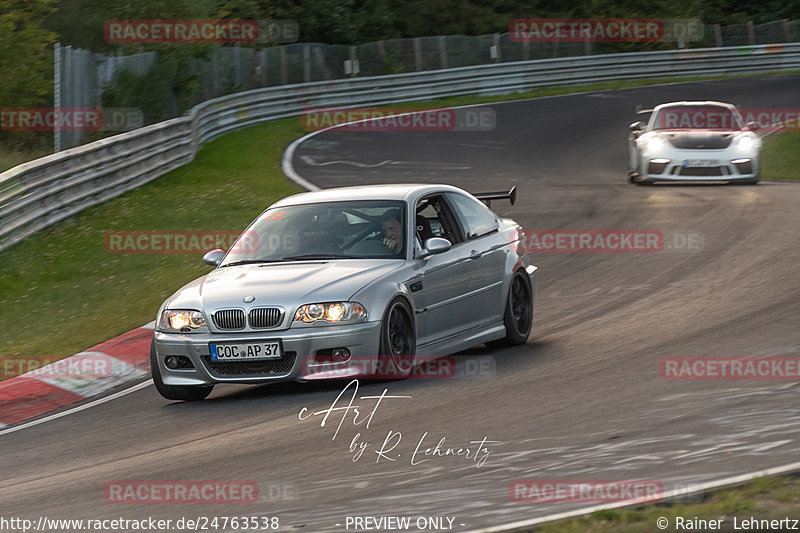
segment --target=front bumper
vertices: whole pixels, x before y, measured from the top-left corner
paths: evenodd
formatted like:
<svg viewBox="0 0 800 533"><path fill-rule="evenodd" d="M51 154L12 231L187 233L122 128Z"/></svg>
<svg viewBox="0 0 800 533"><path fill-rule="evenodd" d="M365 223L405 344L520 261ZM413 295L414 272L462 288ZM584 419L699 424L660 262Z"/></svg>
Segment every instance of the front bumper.
<svg viewBox="0 0 800 533"><path fill-rule="evenodd" d="M759 157L752 155L743 156L696 151L692 153L671 154L667 157L643 156L640 164L639 181L653 182L658 181L751 181L759 178ZM694 160L711 160L716 161L717 165L705 166L689 166L688 162Z"/></svg>
<svg viewBox="0 0 800 533"><path fill-rule="evenodd" d="M324 367L310 366L317 352L337 348L347 348L352 355L377 355L379 348L381 321L341 326L325 326L272 331L236 333L183 334L156 332L154 338L157 362L164 384L182 386L208 385L223 383L264 383L284 381L302 381L327 378ZM279 339L283 347L283 357L279 360L219 362L211 361L209 343L246 342ZM194 368L168 369L163 362L166 356L184 356L190 360ZM331 377L348 377L331 371ZM335 370L335 364L331 364L331 370Z"/></svg>

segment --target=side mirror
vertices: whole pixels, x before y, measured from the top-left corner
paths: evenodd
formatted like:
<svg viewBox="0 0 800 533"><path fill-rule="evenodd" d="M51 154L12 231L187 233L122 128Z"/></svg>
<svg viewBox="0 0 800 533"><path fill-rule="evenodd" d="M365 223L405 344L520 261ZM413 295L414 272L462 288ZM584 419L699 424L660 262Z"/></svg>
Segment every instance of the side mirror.
<svg viewBox="0 0 800 533"><path fill-rule="evenodd" d="M215 249L208 252L203 256L203 262L209 265L214 267L218 266L224 257L226 253L223 249Z"/></svg>
<svg viewBox="0 0 800 533"><path fill-rule="evenodd" d="M640 132L644 131L644 125L642 121L638 121L633 123L629 126L631 131L634 132Z"/></svg>
<svg viewBox="0 0 800 533"><path fill-rule="evenodd" d="M422 255L423 258L428 256L442 253L452 249L452 243L446 239L438 237L433 237L428 239L424 243L424 247Z"/></svg>
<svg viewBox="0 0 800 533"><path fill-rule="evenodd" d="M760 128L760 124L756 122L751 121L746 124L746 128L754 132L758 131Z"/></svg>

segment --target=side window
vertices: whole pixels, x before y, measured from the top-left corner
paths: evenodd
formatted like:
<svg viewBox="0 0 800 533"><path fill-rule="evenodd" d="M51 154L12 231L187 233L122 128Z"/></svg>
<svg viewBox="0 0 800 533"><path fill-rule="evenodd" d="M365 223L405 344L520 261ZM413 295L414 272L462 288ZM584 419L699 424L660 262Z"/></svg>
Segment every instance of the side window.
<svg viewBox="0 0 800 533"><path fill-rule="evenodd" d="M477 238L497 230L498 226L495 214L482 203L476 199L457 193L446 193L448 198L453 204L465 228L468 239L472 239Z"/></svg>
<svg viewBox="0 0 800 533"><path fill-rule="evenodd" d="M415 223L417 236L421 245L428 239L434 237L439 237L444 238L455 244L464 240L453 213L440 194L424 198L417 203L416 210L416 219Z"/></svg>

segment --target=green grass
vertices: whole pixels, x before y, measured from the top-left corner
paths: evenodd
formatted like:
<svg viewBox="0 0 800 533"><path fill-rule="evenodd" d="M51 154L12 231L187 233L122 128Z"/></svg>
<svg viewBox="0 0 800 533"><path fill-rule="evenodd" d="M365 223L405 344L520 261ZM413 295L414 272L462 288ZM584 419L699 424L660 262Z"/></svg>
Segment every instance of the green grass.
<svg viewBox="0 0 800 533"><path fill-rule="evenodd" d="M740 527L742 519L765 519L800 518L800 479L796 476L777 477L759 478L741 486L723 489L706 494L702 502L689 504L673 503L661 503L616 510L600 511L581 517L540 525L534 530L538 533L641 533L659 531L655 523L661 516L669 519L669 526L664 531L676 531L675 518L715 520L723 519L721 531L733 531L733 516L737 517ZM520 529L518 533L535 531L530 529ZM703 527L699 531L708 531Z"/></svg>
<svg viewBox="0 0 800 533"><path fill-rule="evenodd" d="M800 132L790 131L771 136L764 139L761 157L761 176L765 179L788 180L800 180Z"/></svg>
<svg viewBox="0 0 800 533"><path fill-rule="evenodd" d="M107 253L103 235L108 231L162 230L221 230L240 231L268 205L281 197L297 192L299 188L285 179L280 169L281 155L287 144L304 133L298 119L285 119L227 135L210 143L199 152L194 161L144 186L53 226L0 253L0 356L68 356L154 319L160 303L180 286L209 270L198 255L124 255Z"/></svg>
<svg viewBox="0 0 800 533"><path fill-rule="evenodd" d="M0 173L10 169L22 163L29 161L48 155L49 152L45 152L41 150L28 150L16 151L6 148L0 147Z"/></svg>

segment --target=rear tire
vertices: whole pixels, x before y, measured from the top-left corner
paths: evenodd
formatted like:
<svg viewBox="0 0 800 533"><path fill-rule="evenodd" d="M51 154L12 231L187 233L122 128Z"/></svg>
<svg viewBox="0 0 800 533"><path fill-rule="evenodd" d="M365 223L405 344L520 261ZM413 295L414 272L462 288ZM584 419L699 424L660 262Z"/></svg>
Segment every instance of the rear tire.
<svg viewBox="0 0 800 533"><path fill-rule="evenodd" d="M213 391L214 385L204 386L177 386L164 384L158 363L154 340L151 341L150 356L151 373L156 390L165 398L170 400L197 401L204 399Z"/></svg>
<svg viewBox="0 0 800 533"><path fill-rule="evenodd" d="M524 270L517 270L513 276L506 305L504 317L504 323L506 330L506 337L487 343L491 346L514 346L526 343L532 329L533 313L533 304L532 291L529 279Z"/></svg>
<svg viewBox="0 0 800 533"><path fill-rule="evenodd" d="M413 313L406 300L401 297L396 297L388 306L382 322L380 344L380 357L386 367L383 372L388 375L402 379L411 374L416 348L416 338Z"/></svg>

